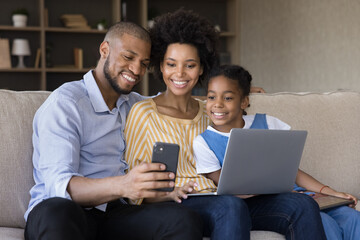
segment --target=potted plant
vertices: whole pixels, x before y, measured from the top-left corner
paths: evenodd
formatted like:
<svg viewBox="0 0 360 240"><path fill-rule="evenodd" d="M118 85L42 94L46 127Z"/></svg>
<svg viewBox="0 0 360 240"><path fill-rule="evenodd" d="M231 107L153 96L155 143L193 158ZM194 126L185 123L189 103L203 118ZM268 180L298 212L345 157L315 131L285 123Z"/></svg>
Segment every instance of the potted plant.
<svg viewBox="0 0 360 240"><path fill-rule="evenodd" d="M16 27L25 27L27 25L27 21L29 13L28 12L26 8L17 8L19 9L15 9L12 13L12 15L13 25Z"/></svg>
<svg viewBox="0 0 360 240"><path fill-rule="evenodd" d="M99 20L96 25L97 29L100 30L105 30L107 27L107 21L104 17L103 19Z"/></svg>

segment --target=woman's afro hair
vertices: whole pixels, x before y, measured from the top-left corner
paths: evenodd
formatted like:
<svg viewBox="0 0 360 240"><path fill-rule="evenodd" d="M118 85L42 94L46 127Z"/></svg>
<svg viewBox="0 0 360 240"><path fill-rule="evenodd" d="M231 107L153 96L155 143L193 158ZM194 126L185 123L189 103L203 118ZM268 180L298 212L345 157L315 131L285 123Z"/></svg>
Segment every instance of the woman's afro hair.
<svg viewBox="0 0 360 240"><path fill-rule="evenodd" d="M197 48L199 56L203 69L203 74L199 78L199 83L206 78L209 70L218 65L218 54L217 50L218 44L218 34L215 30L214 26L205 18L197 14L190 10L185 10L182 8L172 13L164 14L155 18L153 27L149 30L152 44L151 53L150 69L152 70L156 77L162 79L162 74L160 70L160 65L163 61L164 56L169 45L174 43L189 44Z"/></svg>

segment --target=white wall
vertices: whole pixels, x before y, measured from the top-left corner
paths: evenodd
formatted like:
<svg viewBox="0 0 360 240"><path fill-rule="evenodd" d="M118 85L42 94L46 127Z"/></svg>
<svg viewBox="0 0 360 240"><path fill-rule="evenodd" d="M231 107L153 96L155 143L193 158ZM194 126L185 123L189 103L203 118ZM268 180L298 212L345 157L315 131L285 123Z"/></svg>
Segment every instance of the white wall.
<svg viewBox="0 0 360 240"><path fill-rule="evenodd" d="M360 0L242 0L241 11L241 45L240 60L242 65L253 74L253 85L260 86L269 92L290 91L312 91L325 92L340 89L349 89L360 91Z"/></svg>

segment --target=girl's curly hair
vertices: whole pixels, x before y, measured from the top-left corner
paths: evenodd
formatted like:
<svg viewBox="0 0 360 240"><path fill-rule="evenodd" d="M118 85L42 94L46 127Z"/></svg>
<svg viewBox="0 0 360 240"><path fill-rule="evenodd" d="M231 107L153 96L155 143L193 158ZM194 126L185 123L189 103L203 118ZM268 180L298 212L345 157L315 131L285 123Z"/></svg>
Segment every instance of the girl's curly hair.
<svg viewBox="0 0 360 240"><path fill-rule="evenodd" d="M160 65L163 61L168 46L173 43L181 43L193 45L197 48L201 64L203 67L203 74L199 78L200 84L207 76L207 75L212 68L218 65L218 52L217 50L219 37L213 25L205 18L197 14L190 10L185 10L182 8L172 13L164 14L155 18L153 27L149 29L152 45L151 51L150 68L158 79L162 79L162 74L160 70Z"/></svg>
<svg viewBox="0 0 360 240"><path fill-rule="evenodd" d="M208 78L206 84L208 86L211 79L216 77L219 76L223 76L229 79L236 81L238 85L239 89L241 89L243 97L244 96L249 96L251 87L252 76L251 75L246 69L238 65L222 65L212 69L208 75Z"/></svg>

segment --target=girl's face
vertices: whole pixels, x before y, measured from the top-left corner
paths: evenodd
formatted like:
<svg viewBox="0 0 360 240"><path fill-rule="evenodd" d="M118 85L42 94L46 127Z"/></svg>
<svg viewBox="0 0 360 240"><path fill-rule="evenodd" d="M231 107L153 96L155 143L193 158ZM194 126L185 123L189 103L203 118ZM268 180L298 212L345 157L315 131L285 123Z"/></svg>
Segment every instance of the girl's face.
<svg viewBox="0 0 360 240"><path fill-rule="evenodd" d="M237 82L224 76L221 75L211 78L208 87L207 100L206 107L208 116L210 117L213 123L214 128L222 132L229 132L233 128L241 128L244 126L243 115L243 110L248 106L249 100L248 96L244 97L240 88Z"/></svg>
<svg viewBox="0 0 360 240"><path fill-rule="evenodd" d="M164 81L169 91L176 95L182 95L191 94L191 91L196 84L198 80L200 75L203 73L203 69L200 63L200 58L199 58L197 49L194 46L187 44L174 43L169 45L165 54L163 61L160 66Z"/></svg>

